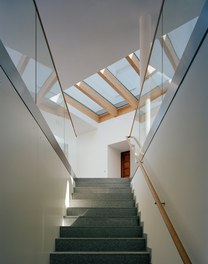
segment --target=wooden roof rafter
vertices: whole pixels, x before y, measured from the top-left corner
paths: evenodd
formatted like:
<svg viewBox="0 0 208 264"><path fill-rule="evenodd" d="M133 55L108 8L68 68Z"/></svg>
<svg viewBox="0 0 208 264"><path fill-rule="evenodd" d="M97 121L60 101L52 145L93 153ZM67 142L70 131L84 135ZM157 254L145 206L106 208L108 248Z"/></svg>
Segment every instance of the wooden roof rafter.
<svg viewBox="0 0 208 264"><path fill-rule="evenodd" d="M126 56L126 59L128 62L133 68L140 77L140 61L134 53L129 54L131 55Z"/></svg>
<svg viewBox="0 0 208 264"><path fill-rule="evenodd" d="M132 108L136 109L137 107L138 101L130 91L114 76L111 72L106 69L104 69L99 72L98 71L99 76L105 80L117 93L127 101Z"/></svg>
<svg viewBox="0 0 208 264"><path fill-rule="evenodd" d="M103 107L103 109L104 109L114 117L116 117L118 115L117 108L102 96L98 93L92 88L89 85L82 81L74 85L74 86L87 96L90 98L99 105Z"/></svg>
<svg viewBox="0 0 208 264"><path fill-rule="evenodd" d="M178 55L177 55L173 45L168 35L166 33L160 40L162 46L172 66L175 71L179 63L179 60Z"/></svg>
<svg viewBox="0 0 208 264"><path fill-rule="evenodd" d="M81 112L85 114L89 117L95 121L99 123L99 116L94 112L76 100L68 95L69 94L64 93L65 98L67 103L71 105L77 109Z"/></svg>

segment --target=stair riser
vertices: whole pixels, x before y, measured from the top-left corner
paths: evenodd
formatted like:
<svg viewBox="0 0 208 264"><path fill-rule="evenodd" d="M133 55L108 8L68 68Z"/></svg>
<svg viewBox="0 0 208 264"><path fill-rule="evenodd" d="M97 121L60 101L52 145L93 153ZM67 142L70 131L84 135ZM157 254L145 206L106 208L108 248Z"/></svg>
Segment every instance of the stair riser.
<svg viewBox="0 0 208 264"><path fill-rule="evenodd" d="M144 251L146 250L145 239L141 238L142 239L56 239L56 241L55 250L60 252L69 251L71 252L76 251L97 251L110 251L108 252L117 251L132 251L130 252L141 250L139 251Z"/></svg>
<svg viewBox="0 0 208 264"><path fill-rule="evenodd" d="M70 216L80 216L99 217L121 217L132 216L136 216L137 214L137 209L135 208L122 209L120 208L67 208L67 215Z"/></svg>
<svg viewBox="0 0 208 264"><path fill-rule="evenodd" d="M99 254L84 254L76 253L78 254L62 253L54 253L50 255L50 264L64 264L68 263L73 264L81 264L85 263L96 264L111 264L115 263L126 264L149 264L150 262L150 254L146 253L131 254L125 253L127 254L119 254L121 253L115 254L105 254L107 253Z"/></svg>
<svg viewBox="0 0 208 264"><path fill-rule="evenodd" d="M72 226L77 227L117 227L129 227L138 226L138 222L139 223L138 217L126 218L93 218L95 217L89 218L83 217L79 217L73 222ZM66 219L67 221L67 218Z"/></svg>
<svg viewBox="0 0 208 264"><path fill-rule="evenodd" d="M123 188L130 187L129 183L119 183L121 184L117 183L119 184L115 183L98 183L90 182L92 183L88 182L76 182L75 186L78 187L92 187L107 188Z"/></svg>
<svg viewBox="0 0 208 264"><path fill-rule="evenodd" d="M110 183L125 184L129 184L130 182L130 180L129 179L115 178L74 178L75 183L83 182L92 183Z"/></svg>
<svg viewBox="0 0 208 264"><path fill-rule="evenodd" d="M96 188L90 187L75 187L74 189L74 193L131 193L131 189L130 187L120 188L104 188L94 187Z"/></svg>
<svg viewBox="0 0 208 264"><path fill-rule="evenodd" d="M69 208L72 207L97 207L102 208L100 207L109 208L126 208L133 207L135 206L135 202L132 200L116 200L118 201L104 200L99 201L93 200L72 200L71 199Z"/></svg>
<svg viewBox="0 0 208 264"><path fill-rule="evenodd" d="M113 238L117 238L121 237L125 238L132 237L142 237L143 231L143 230L142 226L133 227L115 228L88 228L70 227L66 227L62 226L61 228L60 226L60 237L83 237L85 238L90 237L94 237Z"/></svg>
<svg viewBox="0 0 208 264"><path fill-rule="evenodd" d="M73 199L87 199L104 200L118 200L133 199L133 194L131 193L113 193L107 194L99 193L95 194L91 193L74 193L72 196Z"/></svg>

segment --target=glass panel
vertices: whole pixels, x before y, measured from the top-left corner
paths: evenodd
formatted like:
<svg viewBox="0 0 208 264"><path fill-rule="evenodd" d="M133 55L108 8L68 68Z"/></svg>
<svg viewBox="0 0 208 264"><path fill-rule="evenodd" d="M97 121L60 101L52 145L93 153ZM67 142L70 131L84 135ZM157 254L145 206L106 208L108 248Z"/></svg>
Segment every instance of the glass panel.
<svg viewBox="0 0 208 264"><path fill-rule="evenodd" d="M101 95L110 102L115 105L119 103L122 103L122 105L128 104L127 103L110 85L97 74L95 74L84 80L89 86Z"/></svg>
<svg viewBox="0 0 208 264"><path fill-rule="evenodd" d="M35 100L35 65L34 60L36 52L35 51L35 10L34 6L33 1L1 1L0 16L0 24L1 40L5 46L12 60L23 79L31 94ZM28 76L23 75L28 64L30 62L29 69L27 72Z"/></svg>
<svg viewBox="0 0 208 264"><path fill-rule="evenodd" d="M24 81L28 89L34 98L35 98L36 81L36 77L35 72L36 63L34 59L30 59L23 73L22 74L22 78Z"/></svg>
<svg viewBox="0 0 208 264"><path fill-rule="evenodd" d="M91 110L96 113L97 112L102 110L104 109L88 97L83 93L76 88L75 86L71 86L71 87L65 90L65 94L66 93L71 96L71 97L87 107Z"/></svg>
<svg viewBox="0 0 208 264"><path fill-rule="evenodd" d="M139 141L141 145L138 150L140 152L156 116L160 108L164 98L171 84L172 79L179 64L192 32L194 28L204 2L205 1L201 0L197 3L194 1L190 1L189 5L182 1L176 2L169 0L165 0L163 11L159 24L151 55L147 72L142 90L139 109L137 110L134 121L131 135L134 142ZM139 56L138 50L135 54ZM175 16L176 12L178 16Z"/></svg>
<svg viewBox="0 0 208 264"><path fill-rule="evenodd" d="M138 50L134 52L134 53L140 61L140 50Z"/></svg>
<svg viewBox="0 0 208 264"><path fill-rule="evenodd" d="M15 50L8 47L6 47L7 51L9 55L12 59L12 60L16 67L18 66L23 55L19 52Z"/></svg>
<svg viewBox="0 0 208 264"><path fill-rule="evenodd" d="M125 86L134 96L138 96L140 91L140 77L128 62L126 59L122 59L117 62L107 67L108 70Z"/></svg>
<svg viewBox="0 0 208 264"><path fill-rule="evenodd" d="M37 59L36 63L37 71L37 104L59 145L63 151L66 157L69 159L70 153L74 153L71 147L74 143L72 142L76 141L76 138L67 109L57 77L51 59L39 21L38 20L37 29Z"/></svg>
<svg viewBox="0 0 208 264"><path fill-rule="evenodd" d="M197 17L193 19L184 24L173 30L167 34L169 38L179 59L181 59L183 53L187 44L191 34L194 28L197 21L198 17Z"/></svg>

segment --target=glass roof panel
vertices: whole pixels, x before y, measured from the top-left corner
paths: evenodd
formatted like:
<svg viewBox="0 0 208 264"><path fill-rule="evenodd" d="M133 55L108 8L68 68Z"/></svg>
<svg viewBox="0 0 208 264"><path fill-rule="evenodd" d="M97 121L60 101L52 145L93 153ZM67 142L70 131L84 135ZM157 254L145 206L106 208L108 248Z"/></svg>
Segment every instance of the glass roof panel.
<svg viewBox="0 0 208 264"><path fill-rule="evenodd" d="M96 103L83 93L76 88L75 86L71 86L71 87L65 90L65 94L66 93L74 99L76 100L87 107L91 110L96 113L97 112L103 110L103 108Z"/></svg>
<svg viewBox="0 0 208 264"><path fill-rule="evenodd" d="M140 78L139 76L131 66L125 58L107 67L108 70L125 86L134 96L138 96L138 95L140 91Z"/></svg>
<svg viewBox="0 0 208 264"><path fill-rule="evenodd" d="M115 105L124 101L124 100L111 86L96 73L83 81L86 83L93 89L101 95L110 102ZM125 102L124 103L125 105ZM127 105L127 102L126 103Z"/></svg>

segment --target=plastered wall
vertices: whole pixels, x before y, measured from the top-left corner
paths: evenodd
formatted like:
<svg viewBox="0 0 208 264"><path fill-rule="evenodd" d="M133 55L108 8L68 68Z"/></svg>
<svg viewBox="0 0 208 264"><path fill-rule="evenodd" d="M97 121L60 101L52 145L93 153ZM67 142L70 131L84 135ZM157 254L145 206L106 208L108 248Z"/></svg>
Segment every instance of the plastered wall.
<svg viewBox="0 0 208 264"><path fill-rule="evenodd" d="M26 264L49 264L49 252L54 251L54 239L58 236L59 228L62 223L63 216L65 213L65 202L66 184L70 176L57 155L28 111L1 70L0 73L1 78L0 85L0 235L0 263L9 264L23 263Z"/></svg>
<svg viewBox="0 0 208 264"><path fill-rule="evenodd" d="M208 194L207 190L208 182L208 164L207 160L208 144L208 106L207 102L208 94L207 84L208 54L208 38L206 37L193 63L164 119L145 156L144 165L149 173L152 181L162 201L165 201L165 207L179 235L193 263L201 264L208 263L208 255L207 251L208 241ZM141 174L137 173L132 183L137 199L141 213L141 217L144 222L144 230L148 235L148 246L152 248L152 264L178 264L182 263L178 255L155 205L152 197Z"/></svg>

